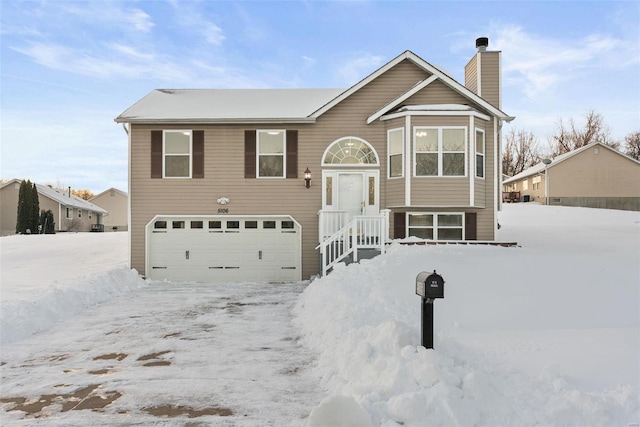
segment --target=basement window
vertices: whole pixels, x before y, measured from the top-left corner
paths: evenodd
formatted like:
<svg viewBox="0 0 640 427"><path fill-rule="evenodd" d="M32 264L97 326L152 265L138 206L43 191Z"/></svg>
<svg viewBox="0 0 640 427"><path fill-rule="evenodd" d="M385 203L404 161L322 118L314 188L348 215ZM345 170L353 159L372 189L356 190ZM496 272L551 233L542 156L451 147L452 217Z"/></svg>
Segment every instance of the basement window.
<svg viewBox="0 0 640 427"><path fill-rule="evenodd" d="M407 224L407 235L429 240L464 240L463 226L464 222L462 213L409 213Z"/></svg>

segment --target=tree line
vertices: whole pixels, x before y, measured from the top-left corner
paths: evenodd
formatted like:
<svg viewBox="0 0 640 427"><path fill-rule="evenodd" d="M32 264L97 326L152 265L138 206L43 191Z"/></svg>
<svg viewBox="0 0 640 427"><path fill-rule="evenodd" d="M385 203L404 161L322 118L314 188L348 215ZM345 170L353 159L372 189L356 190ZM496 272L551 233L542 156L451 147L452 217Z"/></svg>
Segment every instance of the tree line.
<svg viewBox="0 0 640 427"><path fill-rule="evenodd" d="M620 151L633 159L640 160L640 130L631 133L626 136L624 145L611 137L610 129L606 124L602 115L592 110L585 114L586 123L583 127L578 126L572 118L567 122L560 119L553 135L548 138L548 147L542 148L531 131L512 129L504 137L502 165L503 173L509 176L513 176L534 165L546 158L552 158L592 143L599 142Z"/></svg>

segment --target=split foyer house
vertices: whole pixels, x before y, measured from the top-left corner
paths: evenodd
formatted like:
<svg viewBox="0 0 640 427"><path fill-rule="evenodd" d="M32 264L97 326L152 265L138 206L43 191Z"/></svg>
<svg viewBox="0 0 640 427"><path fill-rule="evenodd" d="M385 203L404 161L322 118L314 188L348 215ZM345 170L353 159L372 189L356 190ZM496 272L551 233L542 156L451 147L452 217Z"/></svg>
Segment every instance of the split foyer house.
<svg viewBox="0 0 640 427"><path fill-rule="evenodd" d="M596 142L550 159L547 163L541 162L512 177L503 180L503 198L507 201L533 201L545 204L631 210L640 210L640 162L604 144Z"/></svg>
<svg viewBox="0 0 640 427"><path fill-rule="evenodd" d="M48 185L36 184L40 210L51 210L53 214L56 232L71 231L102 231L104 217L108 214L107 210L63 190L54 188ZM0 186L0 217L1 235L11 235L16 233L17 211L20 185L23 180L13 179Z"/></svg>
<svg viewBox="0 0 640 427"><path fill-rule="evenodd" d="M482 37L476 43L478 49L465 68L465 84L459 83L446 72L407 50L348 89L308 89L154 90L114 119L125 127L129 141L130 248L131 266L147 277L174 280L217 281L257 280L262 281L295 281L328 272L334 263L349 257L356 260L366 252L382 252L389 239L411 236L436 240L495 240L500 189L501 124L514 118L501 111L500 52L487 50L488 40Z"/></svg>

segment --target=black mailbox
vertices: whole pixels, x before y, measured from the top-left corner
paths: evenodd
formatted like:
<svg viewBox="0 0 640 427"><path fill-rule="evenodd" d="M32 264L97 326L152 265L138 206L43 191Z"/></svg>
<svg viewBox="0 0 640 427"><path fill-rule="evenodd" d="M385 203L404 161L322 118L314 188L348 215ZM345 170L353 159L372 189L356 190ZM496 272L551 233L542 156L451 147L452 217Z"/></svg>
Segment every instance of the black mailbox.
<svg viewBox="0 0 640 427"><path fill-rule="evenodd" d="M419 273L416 280L416 294L425 299L444 298L444 280L434 269L434 273L423 272Z"/></svg>

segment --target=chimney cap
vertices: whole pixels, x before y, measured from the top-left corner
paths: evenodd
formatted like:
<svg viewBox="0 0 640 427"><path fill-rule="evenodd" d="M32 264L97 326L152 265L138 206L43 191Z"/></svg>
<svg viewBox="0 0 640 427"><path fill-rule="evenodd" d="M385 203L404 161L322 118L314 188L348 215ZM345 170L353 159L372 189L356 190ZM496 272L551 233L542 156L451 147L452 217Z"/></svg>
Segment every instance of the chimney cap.
<svg viewBox="0 0 640 427"><path fill-rule="evenodd" d="M485 51L489 44L489 40L488 37L481 37L476 39L476 49L477 47L479 51Z"/></svg>

